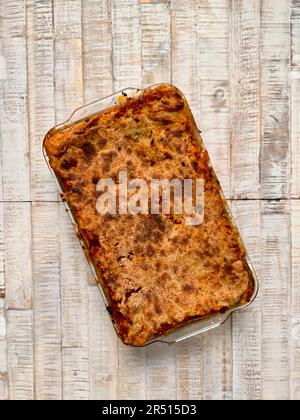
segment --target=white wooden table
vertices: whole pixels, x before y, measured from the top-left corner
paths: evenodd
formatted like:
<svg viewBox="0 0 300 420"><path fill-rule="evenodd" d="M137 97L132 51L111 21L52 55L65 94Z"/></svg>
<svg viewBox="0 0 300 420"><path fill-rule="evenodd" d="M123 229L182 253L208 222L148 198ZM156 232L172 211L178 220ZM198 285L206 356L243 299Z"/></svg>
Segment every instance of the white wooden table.
<svg viewBox="0 0 300 420"><path fill-rule="evenodd" d="M300 398L300 0L0 0L0 127L1 131L0 194L0 399L114 399L146 398L187 399L277 399ZM252 307L235 315L221 328L170 347L161 344L139 349L128 348L119 343L107 317L105 309L47 169L41 151L42 138L49 128L67 118L74 108L128 86L143 86L162 81L174 83L184 91L188 98L226 195L229 200L261 282L260 296Z"/></svg>

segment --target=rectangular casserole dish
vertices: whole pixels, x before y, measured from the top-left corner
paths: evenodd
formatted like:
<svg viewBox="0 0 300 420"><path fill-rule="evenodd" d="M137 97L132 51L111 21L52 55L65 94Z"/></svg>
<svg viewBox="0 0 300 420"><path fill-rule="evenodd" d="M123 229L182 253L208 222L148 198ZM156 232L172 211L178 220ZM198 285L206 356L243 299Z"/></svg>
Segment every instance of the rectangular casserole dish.
<svg viewBox="0 0 300 420"><path fill-rule="evenodd" d="M50 130L44 139L43 152L72 220L73 225L92 270L117 333L126 345L143 346L156 341L174 343L216 327L223 323L231 313L247 306L255 300L258 290L258 282L208 156L186 100L181 92L173 86L162 84L143 89L129 88L76 110L66 122ZM172 179L176 177L204 178L205 188L204 223L197 227L186 227L180 218L163 215L125 215L101 216L94 211L97 198L96 185L101 177L111 177L116 180L116 170L127 170L133 178L162 176Z"/></svg>

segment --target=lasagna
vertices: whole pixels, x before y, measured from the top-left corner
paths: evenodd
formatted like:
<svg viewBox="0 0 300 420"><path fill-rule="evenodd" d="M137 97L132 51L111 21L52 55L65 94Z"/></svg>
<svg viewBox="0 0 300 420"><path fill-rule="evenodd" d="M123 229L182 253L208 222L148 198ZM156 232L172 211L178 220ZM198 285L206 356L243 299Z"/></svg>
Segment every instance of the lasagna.
<svg viewBox="0 0 300 420"><path fill-rule="evenodd" d="M68 204L76 221L79 235L84 242L89 258L97 273L97 280L104 291L109 305L108 309L118 334L125 344L140 346L189 322L248 302L253 294L253 279L246 261L246 253L238 232L229 215L227 205L186 99L176 87L169 85L158 85L144 90L132 98L124 97L115 105L99 113L59 129L52 129L47 135L44 142L45 151L63 191L63 198ZM129 179L143 179L149 183L152 179L202 179L204 183L204 219L200 225L190 225L186 223L183 215L158 213L154 214L98 214L96 207L98 198L97 183L104 178L109 178L118 183L119 171L126 171Z"/></svg>

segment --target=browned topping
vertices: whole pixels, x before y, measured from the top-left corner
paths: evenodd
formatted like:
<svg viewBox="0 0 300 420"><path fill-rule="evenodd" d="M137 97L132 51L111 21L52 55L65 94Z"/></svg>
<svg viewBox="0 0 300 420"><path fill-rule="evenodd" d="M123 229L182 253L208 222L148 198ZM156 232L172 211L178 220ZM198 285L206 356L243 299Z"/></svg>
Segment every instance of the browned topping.
<svg viewBox="0 0 300 420"><path fill-rule="evenodd" d="M63 169L69 170L70 169L77 166L77 160L70 158L72 159L64 159L61 165Z"/></svg>
<svg viewBox="0 0 300 420"><path fill-rule="evenodd" d="M82 148L85 154L89 157L91 157L95 155L96 151L95 146L91 143L87 142L82 145Z"/></svg>

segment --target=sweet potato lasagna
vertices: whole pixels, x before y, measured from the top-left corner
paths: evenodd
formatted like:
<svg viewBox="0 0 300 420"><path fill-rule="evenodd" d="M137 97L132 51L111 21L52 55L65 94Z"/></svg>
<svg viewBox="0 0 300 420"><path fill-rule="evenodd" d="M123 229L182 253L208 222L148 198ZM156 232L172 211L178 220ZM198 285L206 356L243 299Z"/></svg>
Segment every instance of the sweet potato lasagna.
<svg viewBox="0 0 300 420"><path fill-rule="evenodd" d="M78 226L78 233L85 243L89 258L96 270L99 282L105 293L109 305L108 309L120 337L125 344L140 346L190 321L222 311L248 301L253 293L253 280L245 259L245 251L238 232L232 223L217 179L185 98L177 88L169 85L160 85L144 90L135 98L125 98L117 104L101 112L58 130L52 129L45 138L44 145L50 163L63 189L63 199L67 201ZM204 223L194 226L184 223L183 216L171 214L112 214L100 215L95 208L99 194L95 188L100 178L110 178L118 182L119 171L127 171L129 178L142 178L148 182L152 179L204 179Z"/></svg>

